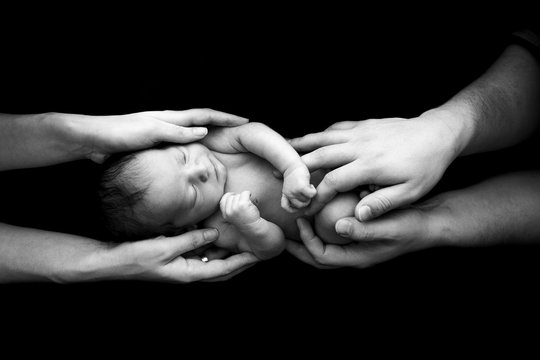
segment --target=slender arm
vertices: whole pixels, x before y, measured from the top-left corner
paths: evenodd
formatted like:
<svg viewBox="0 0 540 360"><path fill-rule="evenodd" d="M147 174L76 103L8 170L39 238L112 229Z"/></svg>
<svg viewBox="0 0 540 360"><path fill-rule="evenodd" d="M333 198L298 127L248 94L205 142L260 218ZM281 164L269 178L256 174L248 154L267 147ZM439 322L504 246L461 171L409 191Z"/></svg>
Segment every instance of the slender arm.
<svg viewBox="0 0 540 360"><path fill-rule="evenodd" d="M66 117L49 113L30 115L18 115L0 114L0 171L5 170L21 168L41 167L85 158L83 154L77 151L77 147L69 141L67 134L69 121Z"/></svg>
<svg viewBox="0 0 540 360"><path fill-rule="evenodd" d="M9 282L38 281L52 281L56 282L87 281L100 277L100 263L98 259L107 249L107 245L102 242L78 236L15 226L0 223L0 283Z"/></svg>

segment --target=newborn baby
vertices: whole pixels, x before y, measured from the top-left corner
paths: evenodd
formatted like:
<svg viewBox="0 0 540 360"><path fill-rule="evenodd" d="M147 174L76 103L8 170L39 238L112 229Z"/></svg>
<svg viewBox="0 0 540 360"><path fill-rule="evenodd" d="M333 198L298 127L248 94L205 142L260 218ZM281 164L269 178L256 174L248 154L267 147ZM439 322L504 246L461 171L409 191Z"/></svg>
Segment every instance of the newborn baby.
<svg viewBox="0 0 540 360"><path fill-rule="evenodd" d="M233 252L251 252L261 259L268 259L281 253L285 247L285 239L300 240L295 218L303 216L303 209L317 193L311 182L317 186L324 174L320 172L310 173L298 154L282 136L264 124L250 123L238 127L222 127L210 129L209 133L201 142L184 145L167 145L126 155L108 160L100 184L99 193L107 226L114 235L122 238L141 239L163 234L174 235L190 230L197 226L217 228L220 235L215 245ZM338 236L334 229L335 222L340 218L353 215L359 197L352 193L339 195L314 217L305 217L314 223L315 230L321 239L330 243L345 243L350 240ZM275 168L284 176L281 180L273 175Z"/></svg>

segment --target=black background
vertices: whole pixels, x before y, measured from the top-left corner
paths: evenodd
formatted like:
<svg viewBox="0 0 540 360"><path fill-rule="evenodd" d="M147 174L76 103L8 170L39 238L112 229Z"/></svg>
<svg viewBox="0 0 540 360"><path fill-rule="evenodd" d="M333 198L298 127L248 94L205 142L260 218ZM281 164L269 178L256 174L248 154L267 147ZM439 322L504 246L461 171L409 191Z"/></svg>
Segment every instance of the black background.
<svg viewBox="0 0 540 360"><path fill-rule="evenodd" d="M273 17L262 11L233 20L209 18L203 13L185 13L149 22L143 17L131 18L125 13L119 26L115 16L61 18L26 33L23 22L4 31L1 74L0 112L11 113L66 112L88 114L118 114L138 111L206 107L237 114L267 124L288 138L319 131L337 121L392 117L413 117L445 101L483 72L501 52L505 34L516 24L515 18L485 17L483 23L458 13L442 20L436 14L389 18L366 12L326 13L322 7L318 13L283 11ZM1 285L2 298L16 305L25 304L27 312L38 314L51 311L56 314L92 309L107 310L111 317L145 313L150 317L182 316L194 321L224 320L227 314L247 314L252 321L275 322L277 314L288 314L288 319L344 318L350 316L369 318L424 315L435 322L461 322L457 314L468 313L467 321L482 323L516 319L534 314L540 254L538 246L470 249L438 248L407 255L367 269L317 270L285 254L256 266L226 282L179 285L125 281L68 285L44 284ZM99 237L90 189L98 165L83 161L46 168L0 173L1 222ZM515 170L536 169L539 161L532 154L537 142L536 133L530 140L510 149L458 159L432 193L464 187L496 174Z"/></svg>

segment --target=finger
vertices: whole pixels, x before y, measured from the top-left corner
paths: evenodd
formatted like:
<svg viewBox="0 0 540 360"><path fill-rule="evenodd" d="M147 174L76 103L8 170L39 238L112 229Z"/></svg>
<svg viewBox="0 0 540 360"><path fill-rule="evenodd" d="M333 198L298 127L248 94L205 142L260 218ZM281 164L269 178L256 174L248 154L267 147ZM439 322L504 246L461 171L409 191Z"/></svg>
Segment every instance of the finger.
<svg viewBox="0 0 540 360"><path fill-rule="evenodd" d="M306 212L306 215L312 215L316 213L321 209L340 192L345 192L353 189L361 185L372 182L367 174L374 175L369 171L360 171L358 162L352 162L327 173L318 186L316 195L312 200L309 208Z"/></svg>
<svg viewBox="0 0 540 360"><path fill-rule="evenodd" d="M227 250L219 247L214 246L208 249L204 252L204 254L210 261L212 260L219 259L223 259L230 255L230 251Z"/></svg>
<svg viewBox="0 0 540 360"><path fill-rule="evenodd" d="M344 262L346 252L343 246L323 243L320 239L314 232L309 222L302 218L298 218L297 223L299 230L301 239L306 249L313 258L316 263L328 267L339 267L350 264Z"/></svg>
<svg viewBox="0 0 540 360"><path fill-rule="evenodd" d="M228 213L232 214L234 209L237 209L239 200L239 196L238 194L233 194L228 202L227 207L227 209Z"/></svg>
<svg viewBox="0 0 540 360"><path fill-rule="evenodd" d="M222 214L224 214L226 213L227 205L229 201L229 199L232 195L232 193L228 192L223 195L220 201L220 209Z"/></svg>
<svg viewBox="0 0 540 360"><path fill-rule="evenodd" d="M316 195L317 191L315 187L311 184L310 183L309 187L303 188L301 192L307 199L311 199L312 198Z"/></svg>
<svg viewBox="0 0 540 360"><path fill-rule="evenodd" d="M157 113L156 117L162 120L176 125L187 126L215 125L220 126L238 126L246 123L250 120L246 118L231 114L211 109L189 109L191 110L178 111L174 111L152 112Z"/></svg>
<svg viewBox="0 0 540 360"><path fill-rule="evenodd" d="M311 172L321 168L326 169L335 168L355 160L355 154L348 149L348 147L343 144L337 144L335 145L331 145L319 148L309 153L303 155L301 159Z"/></svg>
<svg viewBox="0 0 540 360"><path fill-rule="evenodd" d="M246 202L251 202L251 192L247 190L245 191L244 191L240 194L239 201Z"/></svg>
<svg viewBox="0 0 540 360"><path fill-rule="evenodd" d="M185 252L182 255L182 257L189 257L193 256L197 257L198 256L199 258L208 251L213 244L211 243L204 245L191 251Z"/></svg>
<svg viewBox="0 0 540 360"><path fill-rule="evenodd" d="M225 259L218 259L203 263L196 264L197 268L197 278L200 280L206 280L219 277L226 276L246 266L254 264L260 260L256 256L251 253L243 252L245 253L236 254Z"/></svg>
<svg viewBox="0 0 540 360"><path fill-rule="evenodd" d="M304 219L299 219L298 224L300 231L301 238L307 250L316 263L322 266L334 268L336 267L351 266L365 267L371 264L373 260L371 259L378 254L371 254L371 257L367 256L356 244L339 246L341 245L324 244L314 233L308 222Z"/></svg>
<svg viewBox="0 0 540 360"><path fill-rule="evenodd" d="M335 225L335 231L341 236L360 242L371 242L392 239L396 239L399 233L405 234L409 229L405 226L401 226L401 222L396 223L396 220L381 218L366 222L360 222L354 217L347 217L338 220Z"/></svg>
<svg viewBox="0 0 540 360"><path fill-rule="evenodd" d="M312 199L308 199L304 201L295 198L291 198L289 201L290 204L293 209L297 209L302 208L308 206L311 200Z"/></svg>
<svg viewBox="0 0 540 360"><path fill-rule="evenodd" d="M302 218L297 218L297 224L299 231L300 237L305 247L306 247L310 254L324 254L324 245L318 236L316 236L310 224L306 219Z"/></svg>
<svg viewBox="0 0 540 360"><path fill-rule="evenodd" d="M358 121L342 121L340 122L334 123L334 124L328 127L325 131L336 130L350 130L350 129L355 127L358 123Z"/></svg>
<svg viewBox="0 0 540 360"><path fill-rule="evenodd" d="M363 197L356 207L355 210L355 217L361 221L367 221L376 218L389 211L405 205L407 205L418 199L414 197L414 193L410 188L409 184L403 183L396 185L382 188Z"/></svg>
<svg viewBox="0 0 540 360"><path fill-rule="evenodd" d="M202 127L184 127L175 125L168 123L161 123L155 141L163 142L180 143L186 143L201 140L208 132L207 128Z"/></svg>
<svg viewBox="0 0 540 360"><path fill-rule="evenodd" d="M294 149L301 152L307 152L324 146L336 144L345 142L349 139L350 135L345 131L328 131L310 134L301 137L292 139L289 142Z"/></svg>
<svg viewBox="0 0 540 360"><path fill-rule="evenodd" d="M285 210L290 213L293 213L297 211L297 210L293 208L288 198L283 194L282 193L281 202L281 207Z"/></svg>
<svg viewBox="0 0 540 360"><path fill-rule="evenodd" d="M144 242L145 248L143 251L149 251L148 247L155 249L162 249L167 258L173 259L183 254L213 242L219 237L219 232L215 229L202 229L188 232L181 235L170 237L161 237L149 240Z"/></svg>
<svg viewBox="0 0 540 360"><path fill-rule="evenodd" d="M332 266L328 266L317 263L313 257L306 248L303 244L296 241L291 240L287 240L286 246L286 250L292 255L301 261L305 263L320 269L331 269L336 268Z"/></svg>

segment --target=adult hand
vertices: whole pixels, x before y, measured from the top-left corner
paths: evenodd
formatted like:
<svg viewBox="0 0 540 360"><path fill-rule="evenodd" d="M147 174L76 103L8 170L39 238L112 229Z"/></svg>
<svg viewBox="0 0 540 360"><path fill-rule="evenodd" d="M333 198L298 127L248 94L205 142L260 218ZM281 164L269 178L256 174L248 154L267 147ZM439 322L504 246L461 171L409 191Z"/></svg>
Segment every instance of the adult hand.
<svg viewBox="0 0 540 360"><path fill-rule="evenodd" d="M407 253L442 244L441 226L446 216L438 216L445 211L440 205L440 201L435 198L420 205L396 210L368 222L360 222L353 217L339 220L335 228L341 236L352 238L353 242L345 245L326 244L315 234L309 222L301 217L297 221L302 242L288 240L286 250L302 261L318 268L334 268L348 266L348 267L365 268Z"/></svg>
<svg viewBox="0 0 540 360"><path fill-rule="evenodd" d="M252 253L242 253L223 258L226 254L215 251L209 252L207 257L208 261L203 261L200 256L195 255L197 249L201 249L219 238L216 230L207 229L205 230L195 230L178 236L170 237L162 236L154 239L122 243L111 249L105 258L112 264L113 272L106 271L103 277L107 279L122 279L158 281L180 283L188 283L196 281L217 281L229 279L260 261Z"/></svg>
<svg viewBox="0 0 540 360"><path fill-rule="evenodd" d="M105 116L91 116L67 114L63 114L67 124L64 130L77 152L82 152L84 157L88 158L98 163L102 163L105 159L113 153L127 151L132 151L151 147L161 142L185 143L200 140L207 134L207 129L201 126L209 125L224 126L235 126L247 123L248 119L222 112L209 109L192 109L181 111L148 111L123 115Z"/></svg>
<svg viewBox="0 0 540 360"><path fill-rule="evenodd" d="M412 203L431 190L439 180L450 163L458 156L461 149L457 144L459 133L458 129L452 126L447 114L443 112L431 111L413 119L394 118L339 122L322 132L307 135L290 141L291 145L299 152L309 152L301 157L311 171L323 168L332 170L327 173L317 188L317 193L306 214L315 214L338 193L352 190L361 185L377 185L379 189L362 198L355 210L355 217L362 221L373 219L393 209Z"/></svg>

